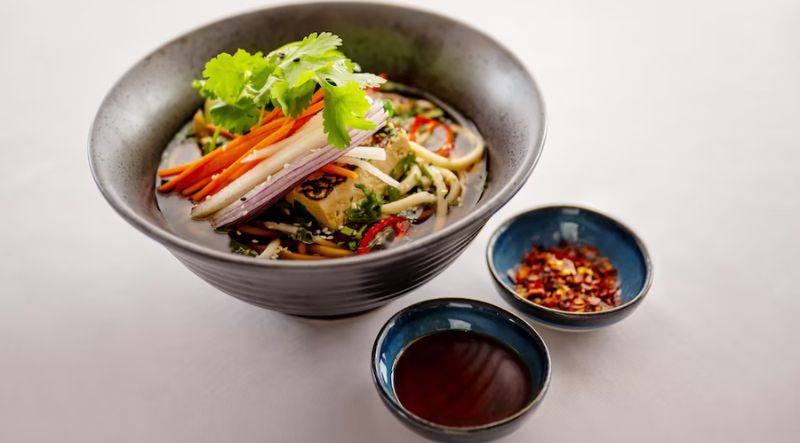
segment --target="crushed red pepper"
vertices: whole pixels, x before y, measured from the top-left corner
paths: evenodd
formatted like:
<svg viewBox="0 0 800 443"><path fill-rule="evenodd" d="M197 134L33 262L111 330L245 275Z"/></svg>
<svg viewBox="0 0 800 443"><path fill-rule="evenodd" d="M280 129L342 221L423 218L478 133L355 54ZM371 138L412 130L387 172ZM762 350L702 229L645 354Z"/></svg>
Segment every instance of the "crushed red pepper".
<svg viewBox="0 0 800 443"><path fill-rule="evenodd" d="M571 245L563 242L557 246L548 248L535 245L527 255L517 270L510 270L509 275L516 285L516 291L518 295L542 306L570 312L593 312L612 308L620 305L619 288L617 280L617 271L608 259L600 254L595 247Z"/></svg>

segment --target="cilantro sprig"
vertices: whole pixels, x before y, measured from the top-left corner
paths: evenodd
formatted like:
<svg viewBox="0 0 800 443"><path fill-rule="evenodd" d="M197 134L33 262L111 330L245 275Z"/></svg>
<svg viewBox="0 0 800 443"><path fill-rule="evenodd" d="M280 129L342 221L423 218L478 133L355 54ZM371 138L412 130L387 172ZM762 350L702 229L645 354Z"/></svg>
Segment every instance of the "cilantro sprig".
<svg viewBox="0 0 800 443"><path fill-rule="evenodd" d="M287 44L265 55L260 52L252 54L242 49L237 50L234 54L222 53L207 62L202 75L204 79L193 82L202 97L212 100L210 115L214 122L235 133L243 133L257 123L262 112L270 107L281 108L286 116L296 117L308 106L316 89L320 87L324 92L323 128L331 144L342 150L350 144L348 129L373 129L376 125L365 117L370 107L364 88L380 86L385 80L373 74L359 72L360 68L339 50L343 40L333 34L324 32L319 34L313 33L301 40Z"/></svg>

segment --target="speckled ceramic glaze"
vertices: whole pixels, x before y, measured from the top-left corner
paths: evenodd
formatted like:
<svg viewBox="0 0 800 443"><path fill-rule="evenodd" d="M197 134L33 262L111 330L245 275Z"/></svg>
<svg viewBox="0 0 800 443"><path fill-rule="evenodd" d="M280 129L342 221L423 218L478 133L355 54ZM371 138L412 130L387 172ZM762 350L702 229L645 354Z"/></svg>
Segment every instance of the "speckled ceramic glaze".
<svg viewBox="0 0 800 443"><path fill-rule="evenodd" d="M382 328L373 347L371 366L373 380L381 398L393 414L412 430L432 440L454 442L476 442L492 440L503 436L517 429L542 400L549 384L550 374L550 357L546 346L536 331L522 319L493 305L475 300L459 298L442 298L417 303L395 314ZM532 391L527 405L515 415L495 423L468 428L454 428L430 422L407 411L398 400L393 385L393 372L398 358L406 347L419 338L432 333L446 330L464 330L476 332L495 338L513 349L522 359L530 371L532 383Z"/></svg>
<svg viewBox="0 0 800 443"><path fill-rule="evenodd" d="M545 110L540 92L521 62L491 38L466 25L438 15L397 6L362 3L309 3L264 9L225 19L198 29L169 42L133 66L113 87L98 111L89 139L89 159L96 183L113 208L133 226L164 245L193 272L225 293L259 306L291 314L314 316L346 315L375 308L425 283L444 269L463 251L491 215L515 194L525 182L540 155L545 135ZM257 260L207 248L180 237L168 225L155 203L153 180L159 159L169 139L202 103L190 82L201 73L204 63L218 53L242 48L252 51L270 49L317 31L331 31L343 37L345 52L368 72L388 72L394 80L432 92L476 123L489 146L489 180L481 201L467 216L450 222L441 232L393 249L363 256L315 262L271 261Z"/></svg>
<svg viewBox="0 0 800 443"><path fill-rule="evenodd" d="M552 328L570 331L588 331L613 324L628 316L641 303L649 289L652 279L652 264L644 244L630 229L612 218L589 209L571 206L554 206L535 209L518 215L502 224L492 236L487 247L487 262L499 293L510 303L539 323ZM517 267L534 243L551 247L563 240L572 243L595 246L601 254L607 257L617 269L620 288L621 305L605 311L586 313L566 312L541 306L518 296L514 291L514 285L507 273L509 269Z"/></svg>

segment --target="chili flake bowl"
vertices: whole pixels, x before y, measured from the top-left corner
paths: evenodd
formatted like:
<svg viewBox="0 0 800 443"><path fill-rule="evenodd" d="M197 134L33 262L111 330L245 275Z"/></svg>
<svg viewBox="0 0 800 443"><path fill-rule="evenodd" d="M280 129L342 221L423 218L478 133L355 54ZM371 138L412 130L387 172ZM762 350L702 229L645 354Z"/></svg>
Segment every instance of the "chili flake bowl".
<svg viewBox="0 0 800 443"><path fill-rule="evenodd" d="M592 210L575 206L552 206L534 209L520 214L503 223L493 234L487 246L487 263L497 289L501 296L518 309L543 326L566 331L585 331L597 329L616 323L631 314L642 301L650 288L653 273L652 264L644 244L633 231L615 219ZM562 242L596 247L600 254L608 258L617 270L620 289L620 305L606 310L591 312L570 312L542 306L515 293L515 285L507 272L517 267L534 244L549 247Z"/></svg>
<svg viewBox="0 0 800 443"><path fill-rule="evenodd" d="M464 298L439 298L416 303L400 311L390 318L378 334L372 350L371 369L374 384L385 405L400 421L416 433L432 440L451 442L480 442L499 438L516 430L543 399L549 384L551 369L549 351L539 334L525 321L512 313L488 303ZM515 414L502 420L484 425L469 427L453 427L431 422L412 413L401 404L395 391L394 372L397 362L409 345L419 339L432 333L453 330L463 330L475 332L494 338L516 352L531 372L531 392L526 405Z"/></svg>

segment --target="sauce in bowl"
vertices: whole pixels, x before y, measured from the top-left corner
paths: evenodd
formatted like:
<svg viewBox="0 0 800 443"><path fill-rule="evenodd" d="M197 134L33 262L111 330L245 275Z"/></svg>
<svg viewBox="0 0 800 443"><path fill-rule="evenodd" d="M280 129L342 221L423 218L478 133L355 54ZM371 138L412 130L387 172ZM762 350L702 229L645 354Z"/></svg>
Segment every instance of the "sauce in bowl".
<svg viewBox="0 0 800 443"><path fill-rule="evenodd" d="M394 372L394 389L401 405L417 416L431 422L452 427L471 427L482 426L509 418L526 407L533 394L532 378L530 370L520 356L506 344L484 334L462 330L449 330L431 333L413 342L399 356Z"/></svg>

